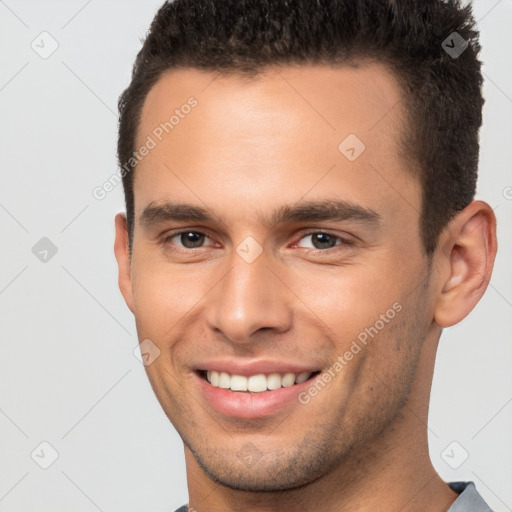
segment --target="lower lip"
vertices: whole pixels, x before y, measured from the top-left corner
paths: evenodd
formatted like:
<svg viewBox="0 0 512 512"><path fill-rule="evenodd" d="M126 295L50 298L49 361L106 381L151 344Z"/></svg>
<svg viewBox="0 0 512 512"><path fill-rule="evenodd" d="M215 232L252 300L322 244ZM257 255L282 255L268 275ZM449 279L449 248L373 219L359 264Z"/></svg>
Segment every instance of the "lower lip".
<svg viewBox="0 0 512 512"><path fill-rule="evenodd" d="M249 419L262 418L276 413L295 404L300 405L298 395L311 386L317 375L299 384L274 390L270 390L256 393L231 391L226 389L216 387L211 385L208 381L197 374L197 377L201 390L209 404L218 412L224 415L238 418Z"/></svg>

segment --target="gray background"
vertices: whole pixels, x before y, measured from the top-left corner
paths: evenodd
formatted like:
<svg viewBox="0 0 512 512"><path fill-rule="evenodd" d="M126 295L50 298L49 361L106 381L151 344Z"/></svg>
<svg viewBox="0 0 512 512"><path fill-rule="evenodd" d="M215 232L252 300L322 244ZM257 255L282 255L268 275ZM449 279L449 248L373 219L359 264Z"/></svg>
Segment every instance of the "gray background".
<svg viewBox="0 0 512 512"><path fill-rule="evenodd" d="M153 395L142 365L132 352L137 345L134 321L117 288L117 267L113 256L114 214L124 209L121 185L100 202L91 193L114 173L116 166L117 97L129 81L133 60L161 0L102 1L96 0L50 1L0 0L0 202L1 241L0 246L0 511L171 511L188 500L182 444ZM512 0L475 0L474 10L482 35L486 101L481 139L479 198L488 201L497 213L500 246L494 275L486 295L469 317L442 335L433 387L429 432L432 461L444 480L472 480L495 511L512 510L512 371L512 276L512 62ZM58 47L51 56L40 57L57 43ZM43 237L47 237L58 250L54 254Z"/></svg>

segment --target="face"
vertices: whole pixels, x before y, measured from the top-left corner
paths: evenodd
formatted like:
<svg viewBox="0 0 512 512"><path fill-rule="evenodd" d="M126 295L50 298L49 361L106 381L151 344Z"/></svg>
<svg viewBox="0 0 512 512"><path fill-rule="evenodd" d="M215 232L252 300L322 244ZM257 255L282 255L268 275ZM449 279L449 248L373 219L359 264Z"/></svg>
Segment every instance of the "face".
<svg viewBox="0 0 512 512"><path fill-rule="evenodd" d="M289 489L314 481L342 466L347 458L394 424L415 383L417 365L432 319L427 262L419 232L420 183L399 155L398 142L404 122L404 106L398 84L385 67L375 64L357 68L313 66L271 68L254 80L190 69L167 73L149 92L143 110L136 146L152 146L135 171L135 221L132 259L122 291L135 316L139 340L148 340L156 358L145 367L156 396L186 445L187 460L215 480L233 489L258 490ZM118 224L118 236L124 243L126 234Z"/></svg>

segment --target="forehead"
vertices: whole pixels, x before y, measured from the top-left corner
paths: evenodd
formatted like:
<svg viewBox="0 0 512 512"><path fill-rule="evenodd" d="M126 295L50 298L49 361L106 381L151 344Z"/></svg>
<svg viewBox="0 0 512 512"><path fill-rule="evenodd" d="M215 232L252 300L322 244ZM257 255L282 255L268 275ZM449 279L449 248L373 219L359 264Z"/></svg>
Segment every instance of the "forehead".
<svg viewBox="0 0 512 512"><path fill-rule="evenodd" d="M324 92L333 91L344 85L359 85L357 90L352 90L354 96L364 97L372 90L383 101L387 99L391 103L401 97L399 84L391 69L383 62L372 60L363 60L359 62L350 62L330 65L324 64L269 65L262 68L258 72L251 75L236 71L212 70L189 67L182 67L168 70L161 75L146 97L157 98L162 92L166 97L170 86L177 92L182 88L189 90L202 91L216 81L217 87L245 90L252 86L251 92L255 91L258 87L268 93L272 87L277 92L281 83L287 79L300 81L303 86L308 82L321 87Z"/></svg>
<svg viewBox="0 0 512 512"><path fill-rule="evenodd" d="M297 201L302 194L332 190L335 185L343 195L343 184L350 193L348 199L362 203L372 194L382 203L391 200L406 183L414 188L400 152L399 141L404 128L405 110L403 94L396 79L387 67L377 62L358 65L334 67L321 65L270 67L254 78L189 68L169 71L162 76L148 93L142 110L136 144L138 149L152 139L155 147L140 162L135 173L136 207L139 211L150 201L164 200L174 189L169 186L170 180L192 198L191 192L208 196L221 184L225 193L240 194L254 202L253 191L260 200L266 194L275 202L284 197L283 190L297 189L286 199ZM384 181L391 185L383 188Z"/></svg>
<svg viewBox="0 0 512 512"><path fill-rule="evenodd" d="M179 110L191 97L197 99L199 106L201 121L206 124L210 115L224 114L216 119L220 128L252 115L274 115L274 125L277 131L280 127L277 116L284 122L291 121L290 117L305 116L322 122L326 131L338 131L338 137L348 128L363 134L378 136L389 132L389 126L404 114L403 96L397 80L388 68L381 63L369 62L362 64L349 64L336 67L323 65L269 66L253 77L233 73L229 74L192 68L171 70L163 74L147 95L142 109L139 136L150 132L159 123L166 120L175 110ZM389 117L384 129L375 129L385 117Z"/></svg>

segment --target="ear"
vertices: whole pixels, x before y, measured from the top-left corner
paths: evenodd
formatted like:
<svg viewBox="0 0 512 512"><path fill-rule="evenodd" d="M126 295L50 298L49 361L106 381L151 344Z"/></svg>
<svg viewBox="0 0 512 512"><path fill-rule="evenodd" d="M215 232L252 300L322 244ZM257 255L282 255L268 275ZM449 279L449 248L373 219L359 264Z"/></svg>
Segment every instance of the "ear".
<svg viewBox="0 0 512 512"><path fill-rule="evenodd" d="M441 235L439 241L437 263L439 282L438 296L435 304L434 319L437 324L442 327L448 327L459 322L467 316L483 295L490 280L497 250L496 229L496 218L492 208L486 203L482 201L474 201L453 218Z"/></svg>
<svg viewBox="0 0 512 512"><path fill-rule="evenodd" d="M129 309L134 313L132 283L130 269L130 256L128 246L128 233L126 217L124 213L118 213L115 218L115 236L114 251L118 266L118 282L120 290Z"/></svg>

